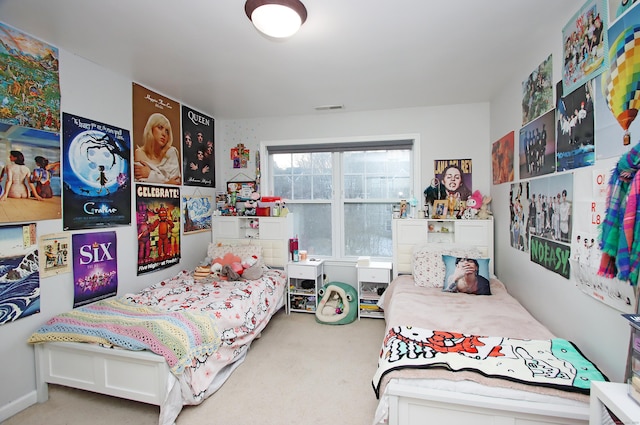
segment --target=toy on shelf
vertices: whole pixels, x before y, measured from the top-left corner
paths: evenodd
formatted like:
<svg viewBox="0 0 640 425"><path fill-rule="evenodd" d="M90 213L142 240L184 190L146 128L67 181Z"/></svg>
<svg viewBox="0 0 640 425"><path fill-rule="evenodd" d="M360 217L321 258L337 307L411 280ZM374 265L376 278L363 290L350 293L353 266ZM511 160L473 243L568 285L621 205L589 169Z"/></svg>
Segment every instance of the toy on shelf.
<svg viewBox="0 0 640 425"><path fill-rule="evenodd" d="M478 210L477 218L482 219L489 219L492 215L492 213L489 208L489 205L492 200L491 196L485 195L482 199L482 204L479 211Z"/></svg>

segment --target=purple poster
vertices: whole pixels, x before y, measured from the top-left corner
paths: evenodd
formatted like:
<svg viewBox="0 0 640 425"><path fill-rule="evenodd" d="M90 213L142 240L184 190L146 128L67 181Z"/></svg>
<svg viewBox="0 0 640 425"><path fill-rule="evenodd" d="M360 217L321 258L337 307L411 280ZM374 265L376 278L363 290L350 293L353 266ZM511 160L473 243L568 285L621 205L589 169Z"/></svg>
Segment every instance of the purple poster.
<svg viewBox="0 0 640 425"><path fill-rule="evenodd" d="M117 275L117 245L115 232L105 232L101 233L72 234L74 289L74 308L116 295L118 282Z"/></svg>

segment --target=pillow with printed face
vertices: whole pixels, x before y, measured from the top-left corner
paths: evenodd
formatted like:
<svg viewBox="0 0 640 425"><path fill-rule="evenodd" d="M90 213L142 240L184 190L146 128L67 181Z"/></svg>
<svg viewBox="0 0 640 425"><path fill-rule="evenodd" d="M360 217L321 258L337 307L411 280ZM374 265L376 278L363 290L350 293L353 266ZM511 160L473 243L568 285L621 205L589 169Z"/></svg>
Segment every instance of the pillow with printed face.
<svg viewBox="0 0 640 425"><path fill-rule="evenodd" d="M419 247L414 252L412 262L412 275L416 286L431 287L442 287L445 276L445 265L442 258L443 254L458 256L469 256L480 257L480 253L475 247L455 244L434 243Z"/></svg>
<svg viewBox="0 0 640 425"><path fill-rule="evenodd" d="M456 292L477 295L491 295L490 287L489 262L489 258L483 258L463 256L460 257L448 255L441 255L446 269L443 285L443 291L448 292Z"/></svg>

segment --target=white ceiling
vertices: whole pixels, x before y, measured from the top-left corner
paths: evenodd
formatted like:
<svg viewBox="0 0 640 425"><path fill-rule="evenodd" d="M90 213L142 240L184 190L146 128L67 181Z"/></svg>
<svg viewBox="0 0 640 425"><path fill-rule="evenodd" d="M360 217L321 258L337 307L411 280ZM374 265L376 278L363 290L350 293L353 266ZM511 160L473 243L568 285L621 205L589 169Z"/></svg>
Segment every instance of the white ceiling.
<svg viewBox="0 0 640 425"><path fill-rule="evenodd" d="M87 59L167 96L220 119L234 119L341 112L316 112L315 106L341 104L348 111L387 109L490 101L503 82L514 78L514 72L522 72L522 81L538 64L522 63L537 46L537 41L550 27L556 32L561 45L561 28L585 2L575 0L303 0L308 10L308 20L295 36L285 41L274 41L259 35L245 15L244 0L0 0L0 20L66 51ZM553 52L540 52L540 62Z"/></svg>

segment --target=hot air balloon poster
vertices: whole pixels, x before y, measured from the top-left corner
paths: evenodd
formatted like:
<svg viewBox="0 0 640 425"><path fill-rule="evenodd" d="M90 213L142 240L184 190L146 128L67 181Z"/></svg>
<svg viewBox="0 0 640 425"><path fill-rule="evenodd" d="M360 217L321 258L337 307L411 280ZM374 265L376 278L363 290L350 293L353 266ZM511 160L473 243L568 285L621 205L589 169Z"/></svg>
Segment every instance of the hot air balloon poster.
<svg viewBox="0 0 640 425"><path fill-rule="evenodd" d="M625 145L631 144L632 137L630 127L636 118L640 104L640 10L637 6L625 13L609 30L608 37L611 42L608 50L609 68L601 77L602 94L609 109L618 123L623 133L620 141Z"/></svg>
<svg viewBox="0 0 640 425"><path fill-rule="evenodd" d="M563 96L563 86L559 81L556 87L556 97L557 101L556 114L557 138L556 154L557 162L556 171L562 171L594 165L595 161L594 116L593 94L594 90L594 81L590 80L567 95Z"/></svg>
<svg viewBox="0 0 640 425"><path fill-rule="evenodd" d="M569 94L578 87L584 84L589 80L601 74L608 65L608 36L607 32L608 20L608 13L605 0L588 0L563 29L563 54L564 60L562 82L565 95Z"/></svg>

